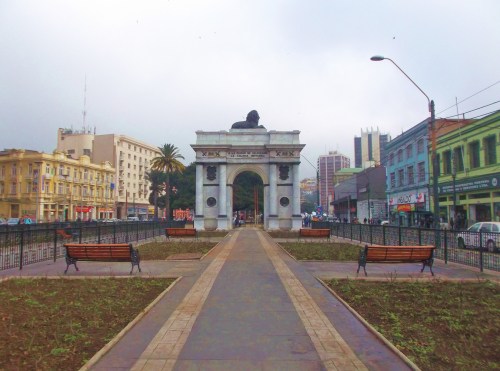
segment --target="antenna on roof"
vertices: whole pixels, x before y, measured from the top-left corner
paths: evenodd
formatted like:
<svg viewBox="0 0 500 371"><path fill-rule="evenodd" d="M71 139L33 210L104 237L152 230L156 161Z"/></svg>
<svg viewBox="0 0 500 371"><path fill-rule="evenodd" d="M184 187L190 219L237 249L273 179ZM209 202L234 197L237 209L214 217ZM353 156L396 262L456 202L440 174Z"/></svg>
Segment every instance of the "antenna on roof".
<svg viewBox="0 0 500 371"><path fill-rule="evenodd" d="M83 132L85 132L86 118L86 75L85 73L85 77L84 94L84 108L82 113L83 115Z"/></svg>

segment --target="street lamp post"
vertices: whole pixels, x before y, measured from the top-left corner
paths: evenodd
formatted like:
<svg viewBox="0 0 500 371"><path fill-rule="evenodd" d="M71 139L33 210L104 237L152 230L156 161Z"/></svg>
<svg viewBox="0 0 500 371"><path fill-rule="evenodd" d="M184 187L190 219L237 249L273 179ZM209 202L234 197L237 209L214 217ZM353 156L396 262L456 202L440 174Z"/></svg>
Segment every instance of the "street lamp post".
<svg viewBox="0 0 500 371"><path fill-rule="evenodd" d="M377 55L370 58L373 61L380 61L387 60L393 63L413 84L428 100L428 105L429 111L431 115L430 119L429 128L430 138L432 142L432 149L431 153L433 185L432 189L433 191L434 222L435 229L439 229L440 225L439 208L438 182L439 172L439 164L437 163L436 144L435 117L435 110L434 101L430 99L424 91L401 69L392 59Z"/></svg>

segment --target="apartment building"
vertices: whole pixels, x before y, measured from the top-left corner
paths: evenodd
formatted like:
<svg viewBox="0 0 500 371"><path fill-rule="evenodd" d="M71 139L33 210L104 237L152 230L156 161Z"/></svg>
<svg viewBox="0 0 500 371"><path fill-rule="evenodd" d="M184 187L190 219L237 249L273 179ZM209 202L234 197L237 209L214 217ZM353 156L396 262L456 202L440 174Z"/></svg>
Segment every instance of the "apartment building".
<svg viewBox="0 0 500 371"><path fill-rule="evenodd" d="M63 152L57 150L50 154L24 149L9 149L0 152L0 218L16 217L23 218L28 217L35 221L42 222L77 220L84 220L114 217L114 197L113 192L115 180L115 170L108 161L98 164L91 163L90 158L84 155L75 160Z"/></svg>
<svg viewBox="0 0 500 371"><path fill-rule="evenodd" d="M319 195L320 193L319 201L324 213L333 214L333 206L330 205L333 200L334 183L333 180L334 174L341 169L350 167L350 159L337 151L331 151L326 155L319 156L317 163L319 174Z"/></svg>
<svg viewBox="0 0 500 371"><path fill-rule="evenodd" d="M144 219L150 218L154 213L154 208L149 203L149 183L145 174L150 170L150 163L153 158L160 155L159 148L124 135L110 134L99 135L93 134L88 130L78 131L67 129L58 129L57 149L62 150L73 156L78 156L84 153L88 153L92 162L97 163L108 160L115 169L116 186L114 204L115 214L118 219L124 219L128 216L134 216Z"/></svg>

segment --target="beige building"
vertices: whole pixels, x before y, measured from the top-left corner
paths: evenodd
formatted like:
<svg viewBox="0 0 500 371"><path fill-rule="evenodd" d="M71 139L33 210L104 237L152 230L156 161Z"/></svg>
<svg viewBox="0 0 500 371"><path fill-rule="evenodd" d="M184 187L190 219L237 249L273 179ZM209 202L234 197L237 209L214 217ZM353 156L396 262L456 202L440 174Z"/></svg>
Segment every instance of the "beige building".
<svg viewBox="0 0 500 371"><path fill-rule="evenodd" d="M95 164L104 161L109 161L116 171L115 176L116 182L113 186L115 190L114 208L116 217L123 220L128 216L137 216L144 220L152 216L154 211L149 202L149 183L146 179L146 172L150 171L150 163L153 158L160 155L159 148L123 135L109 134L99 135L93 134L88 131L74 131L70 129L58 129L57 149L65 152L72 156L79 156L86 153Z"/></svg>
<svg viewBox="0 0 500 371"><path fill-rule="evenodd" d="M100 165L91 163L90 158L84 155L75 160L59 150L49 154L21 149L8 149L0 152L0 217L6 218L10 217L29 218L40 222L63 221L80 219L84 220L114 217L114 194L112 185L115 181L115 170L108 161L103 161Z"/></svg>

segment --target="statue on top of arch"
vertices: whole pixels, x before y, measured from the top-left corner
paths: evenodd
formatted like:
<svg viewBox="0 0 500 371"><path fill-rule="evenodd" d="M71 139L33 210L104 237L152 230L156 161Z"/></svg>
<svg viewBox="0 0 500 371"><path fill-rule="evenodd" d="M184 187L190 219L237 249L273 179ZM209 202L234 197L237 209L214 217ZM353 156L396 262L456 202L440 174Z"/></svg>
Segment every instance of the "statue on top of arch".
<svg viewBox="0 0 500 371"><path fill-rule="evenodd" d="M266 128L262 125L258 125L258 124L260 117L257 111L253 110L248 113L248 114L245 121L242 121L234 123L231 128L234 129L251 129Z"/></svg>

